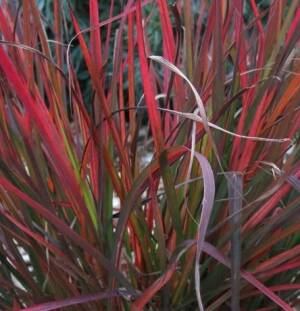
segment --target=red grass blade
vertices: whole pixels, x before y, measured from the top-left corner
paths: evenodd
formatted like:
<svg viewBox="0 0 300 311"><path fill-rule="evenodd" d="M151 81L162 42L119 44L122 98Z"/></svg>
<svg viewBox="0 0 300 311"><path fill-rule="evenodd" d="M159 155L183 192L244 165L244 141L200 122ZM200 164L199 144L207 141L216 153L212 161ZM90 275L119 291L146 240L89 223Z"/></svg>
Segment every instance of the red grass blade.
<svg viewBox="0 0 300 311"><path fill-rule="evenodd" d="M39 128L43 139L48 149L49 162L50 160L57 169L56 173L60 178L62 184L65 185L65 189L71 189L70 195L70 199L75 206L79 206L82 212L86 212L85 203L84 205L83 199L80 195L79 187L69 162L64 152L61 152L65 149L61 139L58 134L57 130L54 126L45 104L39 98L35 103L26 87L26 83L22 80L20 75L11 61L6 54L0 45L0 66L5 73L6 76L16 93L25 107L26 111Z"/></svg>
<svg viewBox="0 0 300 311"><path fill-rule="evenodd" d="M147 59L144 39L144 35L142 17L142 13L141 0L138 0L136 13L137 35L139 58L141 69L141 73L145 95L145 99L148 111L150 124L153 137L155 145L156 151L160 152L163 146L162 132L161 127L161 119L158 111L157 110L157 103L155 99L154 83Z"/></svg>

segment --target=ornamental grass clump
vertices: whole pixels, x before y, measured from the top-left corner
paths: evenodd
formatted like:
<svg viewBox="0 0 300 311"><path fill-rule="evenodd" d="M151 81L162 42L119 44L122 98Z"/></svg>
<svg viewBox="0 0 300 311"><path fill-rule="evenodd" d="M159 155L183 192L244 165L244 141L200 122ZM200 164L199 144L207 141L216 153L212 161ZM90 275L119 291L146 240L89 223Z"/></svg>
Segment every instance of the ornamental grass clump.
<svg viewBox="0 0 300 311"><path fill-rule="evenodd" d="M251 0L199 1L179 0L171 4L164 0L109 2L109 6L97 0L86 1L87 26L72 1L47 1L52 23L47 22L40 2L32 0L16 1L2 0L0 7L0 310L295 310L300 294L300 213L300 158L299 139L300 117L300 1L257 1Z"/></svg>

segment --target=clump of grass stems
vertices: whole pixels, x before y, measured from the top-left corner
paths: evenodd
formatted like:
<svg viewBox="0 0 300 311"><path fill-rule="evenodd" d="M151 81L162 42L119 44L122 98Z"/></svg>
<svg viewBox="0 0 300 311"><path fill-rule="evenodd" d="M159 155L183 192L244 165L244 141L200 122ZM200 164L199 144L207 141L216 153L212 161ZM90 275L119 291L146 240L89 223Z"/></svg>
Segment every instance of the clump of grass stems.
<svg viewBox="0 0 300 311"><path fill-rule="evenodd" d="M263 9L254 0L198 1L180 0L170 6L165 0L123 1L122 9L112 1L106 20L100 20L101 1L88 0L90 27L82 28L70 2L64 11L60 0L52 0L53 24L47 27L35 0L17 2L4 0L0 4L0 289L0 310L215 310L291 310L298 304L300 287L299 272L300 236L299 213L300 167L299 136L300 114L300 76L299 49L300 1L272 1ZM77 49L82 57L80 66L85 68L88 83L82 84L72 49ZM161 46L154 45L150 35L154 28L161 36ZM74 30L73 38L69 37L68 26Z"/></svg>

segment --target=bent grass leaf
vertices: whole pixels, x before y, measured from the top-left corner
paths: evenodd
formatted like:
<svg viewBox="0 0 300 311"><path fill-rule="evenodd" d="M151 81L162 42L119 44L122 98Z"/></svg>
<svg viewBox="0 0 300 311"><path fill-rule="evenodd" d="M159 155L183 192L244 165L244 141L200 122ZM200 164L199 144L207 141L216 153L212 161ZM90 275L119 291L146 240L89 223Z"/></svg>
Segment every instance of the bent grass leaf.
<svg viewBox="0 0 300 311"><path fill-rule="evenodd" d="M209 163L207 159L199 153L195 152L195 157L200 164L203 178L204 187L203 192L202 207L200 219L197 232L197 245L195 261L195 277L196 291L199 309L204 310L200 292L200 260L203 249L206 234L214 202L215 192L215 184L213 172Z"/></svg>

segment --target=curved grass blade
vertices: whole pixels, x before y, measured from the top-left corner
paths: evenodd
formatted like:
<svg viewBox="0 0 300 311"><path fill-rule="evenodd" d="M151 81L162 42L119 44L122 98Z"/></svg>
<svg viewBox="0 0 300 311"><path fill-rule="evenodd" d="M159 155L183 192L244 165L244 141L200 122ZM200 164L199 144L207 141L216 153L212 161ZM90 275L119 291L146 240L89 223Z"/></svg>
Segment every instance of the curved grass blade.
<svg viewBox="0 0 300 311"><path fill-rule="evenodd" d="M207 159L199 153L195 151L194 156L198 161L201 167L203 179L204 186L202 204L202 209L199 223L197 233L197 243L195 263L195 287L199 309L202 311L204 311L203 305L200 292L200 263L201 255L203 251L203 247L206 234L213 206L215 193L215 184L213 172L209 163Z"/></svg>

